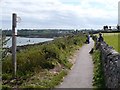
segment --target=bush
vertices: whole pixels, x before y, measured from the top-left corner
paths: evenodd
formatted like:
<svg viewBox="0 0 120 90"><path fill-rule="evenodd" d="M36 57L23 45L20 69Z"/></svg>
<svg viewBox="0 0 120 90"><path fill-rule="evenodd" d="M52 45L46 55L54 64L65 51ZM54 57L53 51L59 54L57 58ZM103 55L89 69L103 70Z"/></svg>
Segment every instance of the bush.
<svg viewBox="0 0 120 90"><path fill-rule="evenodd" d="M56 46L55 44L51 44L53 45L48 45L43 47L42 50L42 51L45 55L45 59L48 60L49 58L58 59L59 59L60 51Z"/></svg>

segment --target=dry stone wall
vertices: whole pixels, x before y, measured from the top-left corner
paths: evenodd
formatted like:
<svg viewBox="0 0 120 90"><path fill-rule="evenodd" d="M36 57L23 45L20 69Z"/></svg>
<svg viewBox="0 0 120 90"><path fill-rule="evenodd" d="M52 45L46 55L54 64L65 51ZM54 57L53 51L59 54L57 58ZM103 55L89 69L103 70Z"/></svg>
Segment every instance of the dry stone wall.
<svg viewBox="0 0 120 90"><path fill-rule="evenodd" d="M108 46L105 42L101 42L100 46L101 56L102 63L104 74L106 86L108 88L120 88L120 53L116 52L112 47Z"/></svg>

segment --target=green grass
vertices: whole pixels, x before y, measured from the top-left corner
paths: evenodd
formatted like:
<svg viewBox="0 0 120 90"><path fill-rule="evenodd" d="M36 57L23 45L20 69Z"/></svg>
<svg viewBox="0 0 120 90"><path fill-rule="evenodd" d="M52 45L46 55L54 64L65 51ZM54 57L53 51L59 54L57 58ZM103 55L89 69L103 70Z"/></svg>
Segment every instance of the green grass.
<svg viewBox="0 0 120 90"><path fill-rule="evenodd" d="M94 71L93 84L94 87L99 89L100 88L105 88L104 74L103 71L102 64L100 56L100 51L99 50L95 50L95 52L93 54L93 59L94 67Z"/></svg>
<svg viewBox="0 0 120 90"><path fill-rule="evenodd" d="M66 75L67 75L67 71L63 70L61 72L56 75L50 74L52 73L47 73L46 77L47 75L47 77L43 79L39 78L41 79L37 78L34 78L36 77L32 78L33 79L28 81L30 82L27 82L23 84L22 84L20 88L53 88L57 85L61 83L59 82L61 82L63 77Z"/></svg>
<svg viewBox="0 0 120 90"><path fill-rule="evenodd" d="M119 44L120 36L119 38L120 34L116 34L112 33L111 34L107 33L109 34L103 34L103 35L105 42L111 46L113 46L113 47L116 51L120 52L120 42Z"/></svg>
<svg viewBox="0 0 120 90"><path fill-rule="evenodd" d="M3 81L3 87L14 87L16 83L20 87L39 87L50 88L56 86L61 80L65 74L67 72L63 72L63 71L67 69L68 70L71 68L72 64L72 63L68 61L69 56L71 56L74 52L77 49L81 46L82 46L85 41L86 38L85 37L83 34L80 34L76 35L72 35L61 38L58 38L53 41L52 42L41 45L28 46L28 47L20 52L17 52L17 80L11 81L13 80L12 75L13 70L12 67L13 67L12 63L11 56L8 56L3 59L2 64L3 73L2 77ZM62 67L60 68L62 72L59 72L56 74L53 73L51 74L50 70L56 68L54 67L58 67L56 66ZM39 74L39 75L37 74L38 72ZM32 78L33 77L35 78Z"/></svg>

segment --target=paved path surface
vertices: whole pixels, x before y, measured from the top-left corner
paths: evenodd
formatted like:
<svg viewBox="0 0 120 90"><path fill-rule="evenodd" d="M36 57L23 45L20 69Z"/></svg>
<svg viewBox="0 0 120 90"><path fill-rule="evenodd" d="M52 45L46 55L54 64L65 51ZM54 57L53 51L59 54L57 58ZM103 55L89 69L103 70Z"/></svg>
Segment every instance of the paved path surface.
<svg viewBox="0 0 120 90"><path fill-rule="evenodd" d="M94 45L94 43L92 39L90 39L90 44L86 44L82 47L81 48L78 53L77 58L76 56L76 61L72 69L69 73L64 79L63 82L56 88L92 88L92 84L93 72L93 66L92 57L89 53L89 52Z"/></svg>

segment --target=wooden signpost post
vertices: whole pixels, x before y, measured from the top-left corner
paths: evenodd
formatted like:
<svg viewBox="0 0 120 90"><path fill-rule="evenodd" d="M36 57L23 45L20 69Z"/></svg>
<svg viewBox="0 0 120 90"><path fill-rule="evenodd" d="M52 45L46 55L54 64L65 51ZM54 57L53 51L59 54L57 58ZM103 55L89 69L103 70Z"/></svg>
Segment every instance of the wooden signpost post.
<svg viewBox="0 0 120 90"><path fill-rule="evenodd" d="M13 75L15 79L16 77L17 66L16 55L16 30L15 29L17 25L17 16L14 12L12 15L12 55L13 69Z"/></svg>

